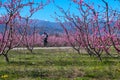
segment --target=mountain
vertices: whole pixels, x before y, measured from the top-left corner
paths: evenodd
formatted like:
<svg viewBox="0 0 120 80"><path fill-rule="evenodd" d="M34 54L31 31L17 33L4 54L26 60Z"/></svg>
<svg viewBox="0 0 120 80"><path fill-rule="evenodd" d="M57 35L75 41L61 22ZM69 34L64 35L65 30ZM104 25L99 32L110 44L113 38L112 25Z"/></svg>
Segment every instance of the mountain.
<svg viewBox="0 0 120 80"><path fill-rule="evenodd" d="M43 34L43 32L48 32L46 33L50 34L63 33L64 31L59 22L53 22L41 20L32 19L32 21L31 19L29 23L31 30L34 30L34 26L36 30L39 30L40 34ZM3 32L4 31L4 27L5 25L4 24L0 24L0 32ZM23 21L22 19L23 25L25 23L24 19Z"/></svg>
<svg viewBox="0 0 120 80"><path fill-rule="evenodd" d="M32 18L29 22L29 23L31 30L34 30L34 26L36 30L39 30L39 34L44 34L42 33L47 32L49 34L57 34L55 33L59 34L64 33L64 31L62 27L59 22L53 22L41 20L33 19ZM71 22L65 22L63 23L69 31L74 31L74 29L69 26L69 23ZM105 23L106 22L102 20L99 22L100 28L101 29L104 27ZM0 24L0 32L3 32L4 30L4 26L6 25ZM25 23L24 19L23 21L22 19L22 23ZM110 25L114 25L114 22L110 24ZM93 25L88 25L91 26ZM30 33L30 32L29 31L29 33Z"/></svg>
<svg viewBox="0 0 120 80"><path fill-rule="evenodd" d="M40 30L40 34L43 34L41 33L46 32L50 34L61 33L65 32L64 31L59 22L53 22L40 20L32 20L31 24L31 28L33 28L35 25L36 29L39 29Z"/></svg>

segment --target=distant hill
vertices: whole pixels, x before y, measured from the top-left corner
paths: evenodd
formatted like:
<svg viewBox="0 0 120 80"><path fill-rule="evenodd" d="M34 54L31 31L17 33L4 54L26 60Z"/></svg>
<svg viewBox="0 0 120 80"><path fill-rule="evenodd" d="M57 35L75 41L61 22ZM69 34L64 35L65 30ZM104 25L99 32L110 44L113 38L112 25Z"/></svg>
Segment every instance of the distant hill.
<svg viewBox="0 0 120 80"><path fill-rule="evenodd" d="M33 20L33 18L31 23L30 21L30 27L33 31L34 27L34 25L36 29L40 31L40 34L43 34L43 32L46 32L50 34L63 33L64 31L60 24L61 23L56 22L52 22L40 20ZM5 25L4 24L0 24L0 32L3 32L4 31L4 27ZM24 19L23 22L24 24Z"/></svg>
<svg viewBox="0 0 120 80"><path fill-rule="evenodd" d="M38 29L40 30L40 34L43 34L41 33L46 32L50 34L61 33L63 33L64 30L63 29L60 24L61 23L55 22L46 21L38 20L33 20L33 22L31 24L31 28L35 27L34 26Z"/></svg>
<svg viewBox="0 0 120 80"><path fill-rule="evenodd" d="M59 33L60 34L64 32L64 31L59 22L53 22L41 20L33 19L31 19L30 26L31 30L34 30L34 25L36 29L39 30L40 34L43 34L43 32L47 32L49 34L54 34ZM73 29L71 29L71 27L67 24L70 22L65 22L67 23L63 23L66 27L68 30L73 31ZM99 23L100 25L101 30L102 28L105 24L104 22L106 21L100 21ZM3 32L4 30L4 25L2 24L0 24L0 32ZM114 23L111 23L111 25L114 25ZM23 24L25 22L23 19ZM88 25L91 26L93 25Z"/></svg>

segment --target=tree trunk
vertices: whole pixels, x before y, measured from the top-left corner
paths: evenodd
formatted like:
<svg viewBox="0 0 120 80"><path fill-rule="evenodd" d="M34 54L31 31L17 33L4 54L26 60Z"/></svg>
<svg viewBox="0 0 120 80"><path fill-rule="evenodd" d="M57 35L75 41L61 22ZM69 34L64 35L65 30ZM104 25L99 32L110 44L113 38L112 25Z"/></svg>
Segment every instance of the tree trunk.
<svg viewBox="0 0 120 80"><path fill-rule="evenodd" d="M4 54L4 55L6 62L9 62L9 59L7 54Z"/></svg>

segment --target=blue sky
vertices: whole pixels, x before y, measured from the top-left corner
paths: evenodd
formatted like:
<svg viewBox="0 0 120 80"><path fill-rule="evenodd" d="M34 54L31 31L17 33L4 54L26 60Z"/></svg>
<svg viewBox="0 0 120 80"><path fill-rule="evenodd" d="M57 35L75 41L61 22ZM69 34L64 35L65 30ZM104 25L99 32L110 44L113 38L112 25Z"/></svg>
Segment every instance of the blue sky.
<svg viewBox="0 0 120 80"><path fill-rule="evenodd" d="M55 19L51 17L51 14L54 18L55 16L54 12L56 12L61 15L60 11L57 9L53 3L51 3L45 7L44 8L44 9L39 11L35 14L34 14L32 18L36 18L37 19L51 21L55 21ZM71 1L72 0L55 0L55 4L58 5L66 10L67 8L68 10L69 4ZM117 10L118 5L120 5L120 3L116 1L110 0L106 0L112 8L113 6L115 10L116 8ZM102 0L83 0L85 1L90 3L90 4L94 3L95 7L99 4L100 5L104 6L104 4L100 1ZM76 8L77 6L76 5L72 3L71 9L70 10L71 12L76 14L77 15L78 14L79 16L78 12L79 13Z"/></svg>
<svg viewBox="0 0 120 80"><path fill-rule="evenodd" d="M52 22L56 20L52 17L55 17L55 13L53 12L56 12L61 15L60 11L57 9L55 5L56 4L56 5L60 5L58 6L65 8L63 9L67 9L69 6L70 0L55 0L55 3L54 5L54 3L50 3L50 4L44 7L45 8L37 12L33 15L33 18L37 18L41 20L52 21Z"/></svg>
<svg viewBox="0 0 120 80"><path fill-rule="evenodd" d="M57 9L53 3L50 3L50 4L44 7L45 8L35 13L31 18L34 19L44 20L53 22L56 20L52 17L56 17L55 16L54 12L56 12L60 15L62 15L60 11ZM54 0L56 5L57 5L65 9L65 10L68 9L69 5L71 2L71 0ZM83 1L87 2L91 4L94 3L95 6L94 7L96 8L98 4L104 6L104 4L100 1L102 0L85 0ZM117 8L120 4L119 2L111 0L106 0L109 4L110 6L115 8L116 10ZM76 8L77 6L76 5L72 3L70 11L72 12L70 13L76 13L74 14L79 15L78 13L79 13ZM26 12L26 8L22 10L22 15L24 16L28 15L27 10ZM3 14L5 13L4 10L0 10L0 13ZM40 0L36 0L34 1L38 1ZM41 0L44 1L46 0Z"/></svg>

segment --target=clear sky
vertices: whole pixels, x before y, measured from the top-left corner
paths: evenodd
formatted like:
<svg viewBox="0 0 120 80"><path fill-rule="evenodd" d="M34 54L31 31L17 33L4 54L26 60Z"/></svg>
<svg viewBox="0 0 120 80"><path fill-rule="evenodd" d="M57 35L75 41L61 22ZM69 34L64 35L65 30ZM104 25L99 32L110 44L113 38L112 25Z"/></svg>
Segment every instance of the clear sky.
<svg viewBox="0 0 120 80"><path fill-rule="evenodd" d="M52 17L56 17L55 16L54 12L56 12L61 15L60 11L59 11L53 3L50 3L50 4L46 6L41 10L35 13L32 17L32 19L36 19L49 21L53 22L56 20ZM77 13L79 13L76 8L77 6L76 5L70 2L72 1L70 0L54 0L56 5L58 5L64 9L67 10L69 6L70 3L72 4L71 7L70 11L72 12L70 13L75 13L76 15L80 15ZM102 0L84 0L85 2L89 2L90 4L94 3L95 7L94 5L95 9L98 4L104 6L104 4L100 1ZM110 6L115 8L116 10L117 8L120 4L119 2L112 0L106 0L109 4ZM22 15L25 16L27 15L26 9L22 10ZM0 10L0 13L4 14L5 13L4 10ZM41 1L39 0L34 0L37 1ZM44 1L46 0L41 0ZM1 0L3 1L5 0Z"/></svg>
<svg viewBox="0 0 120 80"><path fill-rule="evenodd" d="M43 20L51 21L55 21L55 19L51 17L51 14L54 18L55 16L54 12L58 12L56 13L61 14L59 10L57 9L53 3L50 3L50 4L46 6L43 10L41 10L34 15L33 14L33 18L35 18ZM66 10L67 8L68 10L69 5L71 0L54 0L56 4L57 5L58 5ZM109 4L110 6L115 8L116 10L117 8L120 4L119 2L112 0L106 0ZM103 6L104 4L100 1L102 0L83 0L85 1L90 3L90 4L94 3L95 7L98 5L98 4ZM76 14L78 13L78 12L76 8L77 6L76 5L72 3L71 10L70 8L71 12L72 12Z"/></svg>
<svg viewBox="0 0 120 80"><path fill-rule="evenodd" d="M42 20L51 21L53 22L54 21L56 20L52 17L55 17L55 13L53 12L56 12L61 15L59 10L57 9L55 5L56 4L56 5L60 5L58 6L65 8L63 9L67 9L69 7L70 1L71 0L55 0L55 3L54 5L54 3L50 3L50 4L44 7L45 8L39 11L33 15L33 18L37 18Z"/></svg>

